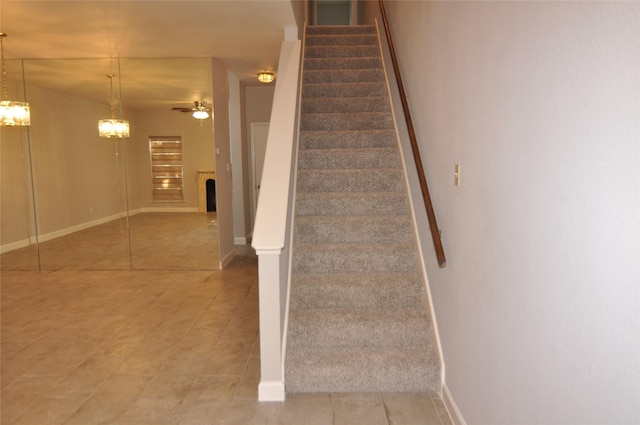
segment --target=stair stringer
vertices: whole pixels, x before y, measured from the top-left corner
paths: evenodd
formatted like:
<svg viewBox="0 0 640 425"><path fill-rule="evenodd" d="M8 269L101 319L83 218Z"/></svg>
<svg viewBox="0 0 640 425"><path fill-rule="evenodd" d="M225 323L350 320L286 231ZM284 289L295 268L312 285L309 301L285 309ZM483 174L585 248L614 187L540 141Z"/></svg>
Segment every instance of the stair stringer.
<svg viewBox="0 0 640 425"><path fill-rule="evenodd" d="M397 116L403 117L404 113L401 107L401 101L395 75L388 72L388 65L391 61L388 44L383 42L383 36L386 41L386 35L381 34L379 22L376 17L375 24L377 33L383 71L386 84L388 99L401 161L413 225L415 242L418 253L420 269L425 290L425 307L429 312L432 323L433 336L440 363L440 393L445 380L445 365L434 306L429 283L423 247L423 241L429 238L428 232L429 226L424 203L420 202L422 195L415 164L409 143L409 134L404 119L399 120L405 125L399 125ZM421 237L422 233L426 236Z"/></svg>

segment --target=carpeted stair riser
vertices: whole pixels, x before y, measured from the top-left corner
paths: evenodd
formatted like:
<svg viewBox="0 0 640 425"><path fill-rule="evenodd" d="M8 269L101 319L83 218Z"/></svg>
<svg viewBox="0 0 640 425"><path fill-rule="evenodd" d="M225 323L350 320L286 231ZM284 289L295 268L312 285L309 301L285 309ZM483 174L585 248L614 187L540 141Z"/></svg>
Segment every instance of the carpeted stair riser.
<svg viewBox="0 0 640 425"><path fill-rule="evenodd" d="M288 330L292 342L291 346L322 346L326 347L363 346L369 346L374 345L379 347L392 346L428 346L432 335L424 333L425 312L405 310L400 311L373 309L306 309L304 310L294 310L290 312L291 325ZM415 335L424 335L423 339L416 339Z"/></svg>
<svg viewBox="0 0 640 425"><path fill-rule="evenodd" d="M406 214L408 210L408 201L406 195L400 192L381 192L351 193L347 192L343 193L329 192L299 192L296 201L296 216L301 217L310 215L315 216L329 215L332 216L362 216L366 215L373 216L388 216L402 214Z"/></svg>
<svg viewBox="0 0 640 425"><path fill-rule="evenodd" d="M376 30L375 26L371 25L345 26L330 26L311 26L307 27L307 36L322 35L347 35L370 34L376 34Z"/></svg>
<svg viewBox="0 0 640 425"><path fill-rule="evenodd" d="M334 148L338 149L351 148L364 148L387 147L395 146L395 132L392 128L382 130L364 130L355 132L351 131L312 131L302 132L300 136L301 149L327 149Z"/></svg>
<svg viewBox="0 0 640 425"><path fill-rule="evenodd" d="M297 219L295 226L295 242L299 244L352 243L410 243L413 239L413 230L411 221L407 217L389 216L304 216Z"/></svg>
<svg viewBox="0 0 640 425"><path fill-rule="evenodd" d="M287 376L287 390L293 392L439 392L439 378L438 365L429 351L421 347L387 347L384 351L377 347L297 347L287 354L289 365ZM317 379L320 375L324 379Z"/></svg>
<svg viewBox="0 0 640 425"><path fill-rule="evenodd" d="M408 273L380 273L376 274L365 273L361 274L304 274L296 277L292 289L290 310L305 309L331 309L364 308L417 309L424 308L422 301L424 296L422 288L414 274Z"/></svg>
<svg viewBox="0 0 640 425"><path fill-rule="evenodd" d="M328 244L315 246L301 245L297 246L296 255L293 262L293 271L297 273L362 273L369 272L398 273L415 272L416 262L415 251L413 245L399 244L375 245L371 244Z"/></svg>
<svg viewBox="0 0 640 425"><path fill-rule="evenodd" d="M346 83L369 82L384 82L384 75L382 70L378 69L359 69L357 70L309 70L304 73L303 82L306 83Z"/></svg>
<svg viewBox="0 0 640 425"><path fill-rule="evenodd" d="M361 97L351 98L347 97L327 98L312 98L304 99L302 103L302 113L331 113L342 112L346 113L363 112L388 112L388 106L386 102L386 98L381 97Z"/></svg>
<svg viewBox="0 0 640 425"><path fill-rule="evenodd" d="M377 33L375 26L324 27L307 27L305 45L297 177L291 288L285 371L287 392L438 391L439 364L434 354L433 335L426 308L424 284L419 276L413 222L410 212L393 120L390 113L386 83L378 48Z"/></svg>
<svg viewBox="0 0 640 425"><path fill-rule="evenodd" d="M300 170L298 173L298 190L302 192L329 192L339 187L341 192L399 192L403 190L404 181L401 170L392 169L382 170Z"/></svg>
<svg viewBox="0 0 640 425"><path fill-rule="evenodd" d="M400 163L396 150L389 148L370 148L366 149L308 149L302 150L299 154L298 165L300 169L365 169L369 168L382 169L387 169L399 168Z"/></svg>
<svg viewBox="0 0 640 425"><path fill-rule="evenodd" d="M364 46L341 46L338 50L337 46L309 46L305 48L305 57L310 58L326 58L333 57L331 58L341 57L339 58L368 57L377 56L379 52L377 45L366 45Z"/></svg>
<svg viewBox="0 0 640 425"><path fill-rule="evenodd" d="M354 58L304 58L304 66L305 72L316 70L334 70L341 69L345 70L350 69L382 69L382 64L379 57L358 57Z"/></svg>

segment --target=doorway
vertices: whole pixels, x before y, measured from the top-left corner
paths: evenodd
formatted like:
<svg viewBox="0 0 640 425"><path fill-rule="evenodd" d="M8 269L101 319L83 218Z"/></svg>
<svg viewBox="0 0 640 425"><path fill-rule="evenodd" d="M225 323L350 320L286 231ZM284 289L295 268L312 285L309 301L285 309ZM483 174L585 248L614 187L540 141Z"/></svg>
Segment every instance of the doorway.
<svg viewBox="0 0 640 425"><path fill-rule="evenodd" d="M263 167L269 129L269 122L255 122L250 125L251 131L251 215L251 223L255 222L255 217L259 195Z"/></svg>
<svg viewBox="0 0 640 425"><path fill-rule="evenodd" d="M353 25L357 24L357 9L356 11L357 3L358 2L350 0L314 0L311 7L312 15L312 21L314 25Z"/></svg>

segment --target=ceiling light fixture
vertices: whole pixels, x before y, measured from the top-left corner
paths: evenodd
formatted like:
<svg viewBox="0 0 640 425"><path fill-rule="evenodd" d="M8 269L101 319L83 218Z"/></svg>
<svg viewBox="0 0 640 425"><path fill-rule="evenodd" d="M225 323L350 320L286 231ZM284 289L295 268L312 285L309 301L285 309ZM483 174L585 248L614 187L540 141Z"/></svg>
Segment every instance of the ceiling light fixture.
<svg viewBox="0 0 640 425"><path fill-rule="evenodd" d="M125 120L120 120L115 118L115 107L113 87L113 79L114 75L108 74L107 76L110 80L111 100L110 98L111 115L110 119L99 120L99 125L98 123L100 137L111 138L128 138L130 135L129 121Z"/></svg>
<svg viewBox="0 0 640 425"><path fill-rule="evenodd" d="M28 103L24 102L10 101L8 97L5 66L3 41L7 34L0 32L0 57L1 67L2 89L2 99L0 102L0 126L30 126L30 108Z"/></svg>
<svg viewBox="0 0 640 425"><path fill-rule="evenodd" d="M258 73L257 77L259 82L264 84L268 84L274 81L275 77L273 73L269 72L260 72L262 73Z"/></svg>
<svg viewBox="0 0 640 425"><path fill-rule="evenodd" d="M203 120L209 117L209 109L205 106L208 104L204 101L195 101L195 106L193 110L192 116L196 119Z"/></svg>

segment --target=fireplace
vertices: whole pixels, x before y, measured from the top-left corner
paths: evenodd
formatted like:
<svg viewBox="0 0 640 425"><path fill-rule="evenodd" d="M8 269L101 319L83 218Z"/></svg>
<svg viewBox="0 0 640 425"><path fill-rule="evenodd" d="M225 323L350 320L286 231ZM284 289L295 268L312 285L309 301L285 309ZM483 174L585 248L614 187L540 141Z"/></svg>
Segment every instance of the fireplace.
<svg viewBox="0 0 640 425"><path fill-rule="evenodd" d="M211 191L213 188L213 207L215 212L215 171L198 171L197 174L198 196L198 208L199 212L206 213L208 210L207 205L209 205L210 209L212 204L211 199ZM207 196L207 186L209 186L209 190L210 196ZM212 182L207 183L210 179Z"/></svg>

